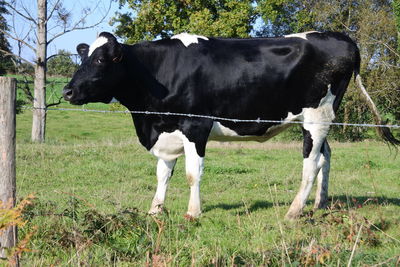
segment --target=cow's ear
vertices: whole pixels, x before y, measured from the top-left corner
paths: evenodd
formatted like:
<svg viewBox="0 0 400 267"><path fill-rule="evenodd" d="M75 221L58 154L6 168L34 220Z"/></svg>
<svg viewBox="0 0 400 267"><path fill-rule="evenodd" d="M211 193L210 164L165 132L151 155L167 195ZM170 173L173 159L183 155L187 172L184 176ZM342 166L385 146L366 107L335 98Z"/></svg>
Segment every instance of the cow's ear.
<svg viewBox="0 0 400 267"><path fill-rule="evenodd" d="M119 63L122 60L123 56L122 46L121 45L117 40L113 34L107 32L104 32L100 33L99 37L103 37L107 38L109 45L110 48L109 53L113 62L115 63Z"/></svg>
<svg viewBox="0 0 400 267"><path fill-rule="evenodd" d="M76 49L77 49L78 54L80 57L82 62L88 57L89 49L89 45L85 43L82 43L78 45Z"/></svg>

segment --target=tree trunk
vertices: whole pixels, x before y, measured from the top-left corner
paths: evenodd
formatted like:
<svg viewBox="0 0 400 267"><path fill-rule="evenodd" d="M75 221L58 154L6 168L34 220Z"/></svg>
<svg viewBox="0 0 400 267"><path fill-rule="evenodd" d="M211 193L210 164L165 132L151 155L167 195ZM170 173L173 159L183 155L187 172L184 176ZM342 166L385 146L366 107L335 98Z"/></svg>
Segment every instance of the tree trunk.
<svg viewBox="0 0 400 267"><path fill-rule="evenodd" d="M38 7L37 36L36 58L37 60L35 67L34 92L33 111L32 134L32 142L45 142L46 110L46 68L47 46L47 0L38 0L37 3Z"/></svg>

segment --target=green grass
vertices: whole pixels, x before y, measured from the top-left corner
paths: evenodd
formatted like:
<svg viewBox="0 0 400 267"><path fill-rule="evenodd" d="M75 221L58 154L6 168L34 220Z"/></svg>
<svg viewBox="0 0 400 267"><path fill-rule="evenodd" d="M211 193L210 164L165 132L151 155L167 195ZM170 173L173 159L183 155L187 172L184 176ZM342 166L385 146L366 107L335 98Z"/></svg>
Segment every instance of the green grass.
<svg viewBox="0 0 400 267"><path fill-rule="evenodd" d="M212 142L207 150L202 188L203 215L198 221L187 222L183 216L186 211L189 192L184 170L184 160L179 160L169 187L165 214L155 218L146 215L156 188L155 168L156 160L137 141L130 116L123 114L105 114L65 111L48 111L47 144L30 144L31 111L26 111L17 117L17 184L19 199L34 192L36 200L25 212L26 226L20 229L21 239L28 233L34 232L28 245L32 252L23 253L22 264L26 266L76 266L80 265L101 266L143 266L147 264L157 266L223 266L227 265L316 266L343 266L348 263L361 226L360 234L351 266L365 266L386 262L386 266L394 266L400 254L400 159L382 143L372 142L333 144L332 166L330 186L330 209L311 213L313 194L302 218L292 224L282 219L299 186L302 167L301 146L297 143L276 143L261 145L254 143L223 145Z"/></svg>

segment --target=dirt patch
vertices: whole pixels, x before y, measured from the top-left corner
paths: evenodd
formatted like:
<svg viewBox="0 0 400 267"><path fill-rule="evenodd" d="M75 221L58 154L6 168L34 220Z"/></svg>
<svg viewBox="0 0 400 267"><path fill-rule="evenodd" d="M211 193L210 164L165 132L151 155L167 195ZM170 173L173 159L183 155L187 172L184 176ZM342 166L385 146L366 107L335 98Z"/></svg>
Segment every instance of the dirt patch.
<svg viewBox="0 0 400 267"><path fill-rule="evenodd" d="M187 179L189 186L193 186L194 182L194 179L192 175L188 173L189 174L186 174Z"/></svg>

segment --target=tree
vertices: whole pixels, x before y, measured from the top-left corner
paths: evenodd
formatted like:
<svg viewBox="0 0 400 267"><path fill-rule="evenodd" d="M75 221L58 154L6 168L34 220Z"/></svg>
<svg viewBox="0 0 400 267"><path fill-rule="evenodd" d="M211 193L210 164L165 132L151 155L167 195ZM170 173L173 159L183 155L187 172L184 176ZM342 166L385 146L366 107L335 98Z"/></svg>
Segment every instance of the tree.
<svg viewBox="0 0 400 267"><path fill-rule="evenodd" d="M3 32L1 30L0 32L0 75L1 75L12 69L13 64L11 58L11 56L10 45ZM7 31L9 29L5 18L2 14L8 14L8 12L5 6L5 2L4 1L0 1L0 27L3 31Z"/></svg>
<svg viewBox="0 0 400 267"><path fill-rule="evenodd" d="M312 0L307 1L301 0L259 0L257 3L257 12L262 19L264 24L256 33L257 36L280 36L291 33L308 31L313 29L314 25L314 16L312 8L316 1Z"/></svg>
<svg viewBox="0 0 400 267"><path fill-rule="evenodd" d="M36 5L32 1L12 0L5 3L10 12L12 17L18 16L27 23L23 26L28 30L21 34L14 25L10 31L0 29L0 31L8 37L17 41L20 48L25 47L31 49L35 54L35 59L33 63L22 57L20 53L13 56L24 62L33 65L35 73L34 84L34 90L32 134L32 141L37 142L44 142L45 138L46 114L46 83L47 49L48 45L58 38L72 31L91 28L99 24L104 20L110 9L111 5L111 0L108 9L99 21L91 25L86 25L85 21L93 12L99 8L99 4L93 8L84 8L80 18L72 23L72 14L62 4L61 0L52 1L48 7L48 0L37 0ZM37 10L37 15L34 14L34 10ZM52 26L48 30L48 25Z"/></svg>
<svg viewBox="0 0 400 267"><path fill-rule="evenodd" d="M118 14L113 20L113 24L116 25L116 35L126 38L126 43L134 43L143 40L152 40L159 37L165 38L177 33L186 32L201 34L209 36L234 37L249 37L255 18L255 9L251 0L222 0L218 1L204 0L184 0L180 1L160 0L120 0L120 5L128 5L137 16L134 16L130 13Z"/></svg>
<svg viewBox="0 0 400 267"><path fill-rule="evenodd" d="M72 76L73 74L76 70L78 65L76 63L75 64L71 58L72 54L65 50L59 50L58 53L51 58L49 58L47 64L48 74L51 75L63 76L65 77Z"/></svg>

